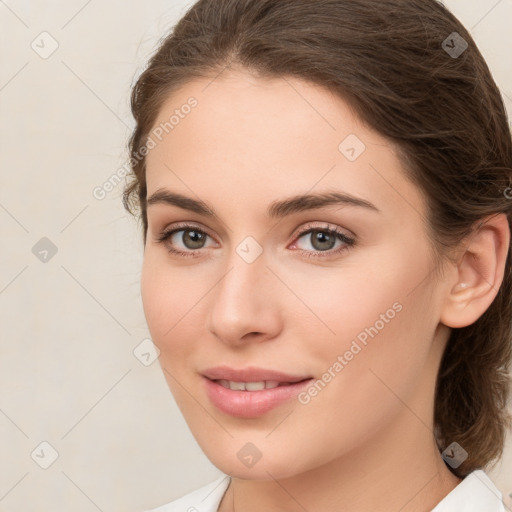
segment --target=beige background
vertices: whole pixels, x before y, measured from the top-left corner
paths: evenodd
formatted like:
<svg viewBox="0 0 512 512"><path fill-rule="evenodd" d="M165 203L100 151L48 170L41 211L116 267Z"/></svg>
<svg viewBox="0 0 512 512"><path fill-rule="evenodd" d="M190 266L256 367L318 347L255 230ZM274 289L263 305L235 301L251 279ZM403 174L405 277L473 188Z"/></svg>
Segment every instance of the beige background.
<svg viewBox="0 0 512 512"><path fill-rule="evenodd" d="M110 511L137 512L161 504L215 478L220 472L206 459L192 437L169 392L157 362L146 367L132 352L148 335L138 288L143 249L136 223L122 210L119 185L100 200L93 195L125 161L124 147L132 125L128 104L129 87L159 39L191 2L154 0L131 2L116 0L57 0L43 1L0 0L0 118L0 228L1 232L0 301L1 350L0 359L0 510L14 512L71 510L75 512ZM512 106L512 0L453 0L446 2L471 31L488 62L503 93L510 113ZM505 494L512 492L512 448L510 440L504 460L490 475ZM46 236L58 251L54 256L45 241L38 242ZM52 446L59 456L46 470L41 467L52 462ZM35 252L49 260L43 263L31 250L38 243Z"/></svg>

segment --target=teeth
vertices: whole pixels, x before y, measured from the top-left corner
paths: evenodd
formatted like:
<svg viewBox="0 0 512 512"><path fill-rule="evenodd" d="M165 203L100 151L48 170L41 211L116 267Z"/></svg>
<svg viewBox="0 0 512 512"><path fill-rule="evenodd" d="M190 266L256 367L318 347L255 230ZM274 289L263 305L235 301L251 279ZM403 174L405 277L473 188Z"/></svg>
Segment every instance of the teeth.
<svg viewBox="0 0 512 512"><path fill-rule="evenodd" d="M248 382L237 382L225 380L218 380L217 382L224 387L232 390L253 391L257 391L265 389L271 389L279 386L281 384L277 381L270 381Z"/></svg>
<svg viewBox="0 0 512 512"><path fill-rule="evenodd" d="M255 382L239 383L242 387L243 390L244 388L248 391L257 391L265 389L265 383L266 382L263 381L259 382Z"/></svg>

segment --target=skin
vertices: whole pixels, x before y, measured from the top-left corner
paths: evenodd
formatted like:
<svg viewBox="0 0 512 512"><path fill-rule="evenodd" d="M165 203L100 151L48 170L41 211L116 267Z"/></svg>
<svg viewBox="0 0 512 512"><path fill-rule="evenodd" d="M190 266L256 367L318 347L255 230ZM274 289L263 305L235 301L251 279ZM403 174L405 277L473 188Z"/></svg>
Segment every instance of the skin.
<svg viewBox="0 0 512 512"><path fill-rule="evenodd" d="M165 121L193 95L199 105L157 144L147 156L148 198L161 187L206 202L218 216L212 219L168 204L148 206L148 230L141 280L142 303L152 338L160 350L160 362L171 391L199 445L215 466L233 478L220 506L219 511L398 511L429 511L460 482L445 466L433 437L434 387L439 364L451 328L473 324L492 302L501 283L510 233L505 216L492 217L445 266L442 278L436 274L426 230L426 204L422 192L405 177L402 165L389 141L364 125L344 101L322 88L294 78L265 80L243 69L230 69L214 79L198 78L169 95L154 126ZM363 329L371 326L397 301L403 308L306 406L293 399L253 420L233 417L218 410L208 399L200 372L211 366L257 366L320 379ZM381 212L340 204L291 214L277 221L264 215L270 202L298 194L334 190L349 193L373 203ZM309 223L320 229L328 225L356 238L356 244L337 254L333 253L343 242L323 253L310 234L295 236ZM169 254L169 246L186 252L193 249L183 230L165 243L156 241L161 232L185 221L209 234L196 258ZM367 149L352 163L337 148L348 134L356 134ZM235 250L247 236L253 236L264 252L249 264ZM247 442L253 443L263 456L254 466L246 467L236 455ZM321 253L319 258L307 257L307 252Z"/></svg>

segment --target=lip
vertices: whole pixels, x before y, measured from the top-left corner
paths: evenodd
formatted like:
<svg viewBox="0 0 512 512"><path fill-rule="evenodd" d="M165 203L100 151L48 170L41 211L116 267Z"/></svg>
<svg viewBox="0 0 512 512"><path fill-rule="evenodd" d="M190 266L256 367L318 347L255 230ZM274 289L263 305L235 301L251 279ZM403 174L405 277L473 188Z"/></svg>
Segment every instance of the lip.
<svg viewBox="0 0 512 512"><path fill-rule="evenodd" d="M252 367L238 370L223 366L208 369L202 373L207 396L213 404L221 411L232 416L242 418L256 418L281 405L296 395L311 382L312 377L291 375L276 371ZM270 380L291 383L273 388L254 391L230 390L215 381L220 379L238 382L256 382Z"/></svg>
<svg viewBox="0 0 512 512"><path fill-rule="evenodd" d="M202 375L211 380L227 380L237 382L248 382L271 381L286 382L295 383L312 377L309 375L301 375L303 376L292 375L273 370L255 367L247 367L243 369L236 369L226 366L216 366L203 371Z"/></svg>

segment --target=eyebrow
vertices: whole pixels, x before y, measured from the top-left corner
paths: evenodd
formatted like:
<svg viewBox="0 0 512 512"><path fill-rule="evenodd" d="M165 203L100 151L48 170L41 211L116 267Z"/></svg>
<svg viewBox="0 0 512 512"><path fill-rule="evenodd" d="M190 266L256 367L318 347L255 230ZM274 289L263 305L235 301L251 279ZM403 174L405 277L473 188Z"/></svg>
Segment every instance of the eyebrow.
<svg viewBox="0 0 512 512"><path fill-rule="evenodd" d="M267 216L272 219L278 219L296 213L312 209L316 209L332 205L353 206L364 208L371 211L382 213L374 204L366 200L346 193L338 192L325 192L321 193L298 195L285 199L272 202L267 209ZM165 189L159 189L151 195L147 201L147 207L158 204L165 204L174 206L200 214L209 218L217 217L213 208L201 200L197 200Z"/></svg>

